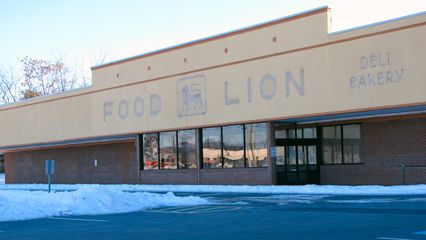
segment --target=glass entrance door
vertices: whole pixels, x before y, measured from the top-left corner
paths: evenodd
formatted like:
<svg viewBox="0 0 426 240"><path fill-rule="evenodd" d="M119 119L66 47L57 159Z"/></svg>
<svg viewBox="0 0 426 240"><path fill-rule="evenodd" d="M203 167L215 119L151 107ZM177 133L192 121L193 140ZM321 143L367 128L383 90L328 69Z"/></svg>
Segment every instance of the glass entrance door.
<svg viewBox="0 0 426 240"><path fill-rule="evenodd" d="M281 185L283 184L287 185L300 184L312 184L319 183L318 172L317 149L317 145L302 144L298 145L288 145L276 146L277 154L276 158L277 176L277 184Z"/></svg>
<svg viewBox="0 0 426 240"><path fill-rule="evenodd" d="M282 185L313 184L319 184L319 169L318 165L319 161L318 146L318 141L316 137L316 128L312 127L311 128L293 129L280 130L281 132L276 131L275 137L276 157L276 166L277 184Z"/></svg>

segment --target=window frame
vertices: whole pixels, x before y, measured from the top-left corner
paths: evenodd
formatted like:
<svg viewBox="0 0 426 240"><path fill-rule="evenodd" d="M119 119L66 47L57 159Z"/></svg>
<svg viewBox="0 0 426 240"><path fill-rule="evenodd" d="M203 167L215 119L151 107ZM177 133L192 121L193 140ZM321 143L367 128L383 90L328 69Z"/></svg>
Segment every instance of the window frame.
<svg viewBox="0 0 426 240"><path fill-rule="evenodd" d="M268 136L268 126L268 122L256 122L252 123L248 123L236 124L229 125L215 126L203 128L200 128L200 142L199 140L200 146L200 169L245 169L268 168L270 164L269 161L266 166L262 166L250 167L248 165L248 161L246 153L247 149L246 142L247 144L246 135L246 125L251 124L262 124L262 123L266 124L266 136ZM244 166L240 167L231 167L225 168L224 165L225 162L224 157L224 151L223 132L223 128L225 127L229 127L231 126L242 126L243 138L243 154ZM213 168L205 168L204 163L204 158L203 151L204 147L203 136L203 129L207 129L208 128L220 128L221 138L221 167ZM267 151L269 151L267 146L269 145L267 143L266 146ZM267 138L266 142L267 140L268 142L268 137Z"/></svg>
<svg viewBox="0 0 426 240"><path fill-rule="evenodd" d="M151 171L160 170L160 153L159 132L152 132L148 133L140 134L140 150L139 148L140 154L140 160L142 164L140 166L140 171ZM157 145L158 150L157 159L157 168L147 169L145 169L145 165L144 146L144 135L146 134L156 134L157 136Z"/></svg>
<svg viewBox="0 0 426 240"><path fill-rule="evenodd" d="M320 130L321 132L320 138L321 144L320 142L321 150L321 165L362 165L364 164L363 159L362 136L361 129L362 123L358 122L353 123L335 124L325 125L321 126ZM340 137L341 158L341 163L325 163L324 159L324 155L323 134L323 128L326 127L337 127L335 126L340 126L340 133L341 139ZM359 145L360 147L359 151L360 157L360 162L350 162L346 162L345 159L345 151L344 153L345 148L344 129L343 131L344 127L349 125L358 125L360 130L360 136L359 140L361 144Z"/></svg>
<svg viewBox="0 0 426 240"><path fill-rule="evenodd" d="M267 165L263 166L249 167L248 165L247 152L246 125L251 124L266 124L266 141L268 142L268 134L269 128L268 122L255 122L253 123L247 123L227 125L207 127L205 128L194 128L182 129L171 131L167 131L151 132L143 133L138 135L139 139L139 170L142 171L160 170L168 171L186 170L209 169L243 169L248 168L252 169L259 168L268 168L271 163L268 160ZM223 128L230 126L242 126L243 146L243 166L239 167L233 167L225 168L224 166L225 162L224 155ZM203 151L204 147L203 136L203 130L208 128L220 128L220 139L221 157L220 155L221 162L220 167L214 168L205 168L204 164ZM197 159L195 168L180 168L179 165L180 161L179 154L179 131L184 131L186 130L194 130L195 134L196 153ZM161 155L160 136L164 132L174 132L176 136L176 159L177 169L167 169L161 168L161 163L160 159ZM158 143L157 168L149 169L145 169L144 144L144 134L156 134ZM267 142L266 144L267 153L269 151Z"/></svg>
<svg viewBox="0 0 426 240"><path fill-rule="evenodd" d="M161 170L179 170L178 165L179 167L179 159L178 154L179 156L178 147L178 139L177 130L175 131L166 131L158 132L158 169ZM161 133L168 133L170 132L174 132L176 144L176 164L176 168L162 168L161 165Z"/></svg>
<svg viewBox="0 0 426 240"><path fill-rule="evenodd" d="M190 170L197 169L198 164L197 163L198 159L197 158L197 147L198 149L197 140L197 129L193 128L191 129L186 129L176 130L176 142L177 150L176 148L177 160L177 169L173 169L176 170ZM195 168L181 168L180 165L181 159L180 161L179 152L179 142L180 144L179 137L179 132L182 131L194 131L195 152Z"/></svg>

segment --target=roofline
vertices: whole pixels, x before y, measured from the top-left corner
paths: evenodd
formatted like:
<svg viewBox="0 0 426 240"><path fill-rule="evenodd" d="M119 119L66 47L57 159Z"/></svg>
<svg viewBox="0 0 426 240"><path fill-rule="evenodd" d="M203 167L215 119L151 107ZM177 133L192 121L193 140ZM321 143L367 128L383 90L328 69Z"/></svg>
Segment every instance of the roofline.
<svg viewBox="0 0 426 240"><path fill-rule="evenodd" d="M271 26L278 24L295 20L309 16L314 15L328 11L330 8L327 6L323 6L316 8L279 18L260 23L246 27L206 37L191 41L152 51L137 55L98 65L92 66L91 71L95 70L113 65L119 64L127 62L160 54L171 51L189 47L195 45L197 45L219 39L241 34L263 28Z"/></svg>
<svg viewBox="0 0 426 240"><path fill-rule="evenodd" d="M421 11L423 12L418 12L416 13L398 17L396 18L385 20L369 24L359 26L347 29L345 29L333 32L330 32L329 35L335 35L339 34L367 28L385 24L414 17L419 16L426 14L426 11Z"/></svg>

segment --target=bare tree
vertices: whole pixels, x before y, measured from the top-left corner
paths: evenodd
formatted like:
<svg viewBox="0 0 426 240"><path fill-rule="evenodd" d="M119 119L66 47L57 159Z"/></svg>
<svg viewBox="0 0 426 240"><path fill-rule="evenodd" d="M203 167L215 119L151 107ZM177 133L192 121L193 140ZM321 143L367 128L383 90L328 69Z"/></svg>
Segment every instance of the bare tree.
<svg viewBox="0 0 426 240"><path fill-rule="evenodd" d="M78 75L78 81L80 85L80 87L86 87L91 85L92 83L90 67L88 64L94 66L102 64L109 60L110 56L110 51L107 49L99 49L94 57L92 57L90 63L86 62L88 61L81 60L80 63L76 69L77 69Z"/></svg>
<svg viewBox="0 0 426 240"><path fill-rule="evenodd" d="M41 95L47 95L65 91L73 89L77 80L75 73L71 74L69 70L64 63L58 60L52 63L52 62L45 60L34 59L29 57L24 57L21 61L23 67L22 69L24 77L22 84L23 88L22 94L24 99L25 99Z"/></svg>
<svg viewBox="0 0 426 240"><path fill-rule="evenodd" d="M90 67L85 64L83 60L77 65L76 63L76 71L78 74L78 76L80 87L86 87L90 86L92 82L90 70Z"/></svg>
<svg viewBox="0 0 426 240"><path fill-rule="evenodd" d="M55 88L55 92L61 92L70 90L75 88L77 84L78 78L77 76L78 74L77 68L72 69L68 67L64 67L64 63L66 62L65 56L62 52L58 50L56 55L55 60L57 64L59 63L63 65L63 69L62 70L57 72L57 81L55 85L56 89Z"/></svg>
<svg viewBox="0 0 426 240"><path fill-rule="evenodd" d="M44 95L48 95L69 90L80 87L91 86L91 78L90 67L88 61L75 61L74 65L70 64L67 60L65 55L58 49L52 60L35 59L27 56L19 60L22 66L21 71L16 71L16 68L10 67L8 70L0 68L0 104L9 103ZM98 65L104 63L109 57L109 51L100 49L97 55L92 58L91 65Z"/></svg>
<svg viewBox="0 0 426 240"><path fill-rule="evenodd" d="M110 51L107 49L99 49L97 54L92 58L92 65L99 65L104 63L109 59L110 55Z"/></svg>
<svg viewBox="0 0 426 240"><path fill-rule="evenodd" d="M1 69L0 70L0 103L2 104L14 102L18 101L20 93L19 92L19 87L20 79L16 76L14 68L10 65L7 70Z"/></svg>

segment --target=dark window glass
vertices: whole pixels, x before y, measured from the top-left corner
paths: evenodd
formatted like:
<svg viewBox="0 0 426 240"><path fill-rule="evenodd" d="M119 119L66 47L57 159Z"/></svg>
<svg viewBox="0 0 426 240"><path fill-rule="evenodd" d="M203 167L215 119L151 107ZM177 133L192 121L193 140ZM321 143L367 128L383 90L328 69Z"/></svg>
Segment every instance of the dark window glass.
<svg viewBox="0 0 426 240"><path fill-rule="evenodd" d="M298 128L296 131L298 140L299 139L302 139L303 138L302 129Z"/></svg>
<svg viewBox="0 0 426 240"><path fill-rule="evenodd" d="M276 130L275 131L275 139L286 139L287 137L287 130L285 129L278 129Z"/></svg>
<svg viewBox="0 0 426 240"><path fill-rule="evenodd" d="M287 138L292 139L296 138L296 133L295 129L288 129L287 132Z"/></svg>
<svg viewBox="0 0 426 240"><path fill-rule="evenodd" d="M144 169L147 170L158 169L158 134L156 133L152 133L150 134L144 134L143 137L143 155Z"/></svg>
<svg viewBox="0 0 426 240"><path fill-rule="evenodd" d="M247 167L260 167L267 166L267 127L266 123L258 123L256 124L249 124L245 125L246 149Z"/></svg>
<svg viewBox="0 0 426 240"><path fill-rule="evenodd" d="M341 164L342 162L341 136L341 126L329 126L327 127L323 127L323 136L322 140L323 146L323 160L325 164Z"/></svg>
<svg viewBox="0 0 426 240"><path fill-rule="evenodd" d="M317 164L317 150L316 146L308 146L308 164L313 165Z"/></svg>
<svg viewBox="0 0 426 240"><path fill-rule="evenodd" d="M160 168L163 169L177 169L177 157L176 150L177 152L176 139L176 132L172 131L174 132L161 132L160 135Z"/></svg>
<svg viewBox="0 0 426 240"><path fill-rule="evenodd" d="M286 146L287 165L296 165L296 146Z"/></svg>
<svg viewBox="0 0 426 240"><path fill-rule="evenodd" d="M223 127L223 153L224 163L223 167L225 168L244 167L244 140L243 125L237 125L233 126L229 126Z"/></svg>
<svg viewBox="0 0 426 240"><path fill-rule="evenodd" d="M354 124L352 125L344 125L343 128L344 158L344 163L359 163L361 162L360 158L361 140L360 125L356 125Z"/></svg>
<svg viewBox="0 0 426 240"><path fill-rule="evenodd" d="M285 150L283 146L277 146L276 148L275 146L276 156L276 165L285 165Z"/></svg>
<svg viewBox="0 0 426 240"><path fill-rule="evenodd" d="M304 128L303 131L303 138L306 139L311 139L316 138L316 128L314 127L310 128Z"/></svg>
<svg viewBox="0 0 426 240"><path fill-rule="evenodd" d="M197 157L196 150L196 130L194 129L192 130L186 130L178 131L178 141L179 169L192 169L196 168L196 161Z"/></svg>
<svg viewBox="0 0 426 240"><path fill-rule="evenodd" d="M205 128L202 130L203 152L203 167L206 168L221 168L222 166L222 151L221 132L221 128L219 127L215 127L211 128Z"/></svg>
<svg viewBox="0 0 426 240"><path fill-rule="evenodd" d="M298 164L301 165L307 165L307 156L308 158L307 150L307 146L299 146L297 147L298 151Z"/></svg>
<svg viewBox="0 0 426 240"><path fill-rule="evenodd" d="M339 164L346 163L344 164L361 163L361 133L359 124L350 124L348 125L340 125L327 127L323 127L322 137L323 141L323 159L325 164Z"/></svg>

